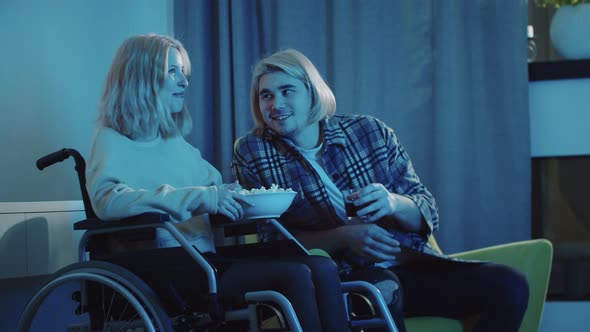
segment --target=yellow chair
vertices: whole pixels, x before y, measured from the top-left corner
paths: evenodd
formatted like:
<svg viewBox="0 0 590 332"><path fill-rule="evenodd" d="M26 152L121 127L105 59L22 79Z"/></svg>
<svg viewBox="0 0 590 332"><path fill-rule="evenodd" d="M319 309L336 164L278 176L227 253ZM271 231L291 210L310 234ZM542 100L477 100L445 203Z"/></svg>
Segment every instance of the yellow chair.
<svg viewBox="0 0 590 332"><path fill-rule="evenodd" d="M546 296L552 261L553 249L551 242L545 239L535 239L494 246L450 255L457 258L490 261L510 266L524 274L528 280L530 291L529 304L519 332L535 332L539 330L542 315ZM412 332L428 332L432 331L443 332L452 332L469 331L473 318L462 321L438 317L412 317L405 320L407 331ZM430 243L440 252L442 252L435 239L431 237Z"/></svg>
<svg viewBox="0 0 590 332"><path fill-rule="evenodd" d="M510 266L524 274L528 280L530 291L529 304L519 332L535 332L539 330L546 296L552 261L553 249L551 242L545 239L535 239L494 246L450 255L452 257L470 260L479 260L490 261ZM405 321L408 332L458 332L469 331L476 317L463 321L439 317L424 316L408 318ZM315 255L330 256L326 252L320 249L311 249L310 253ZM429 243L442 254L442 252L434 237L431 237Z"/></svg>

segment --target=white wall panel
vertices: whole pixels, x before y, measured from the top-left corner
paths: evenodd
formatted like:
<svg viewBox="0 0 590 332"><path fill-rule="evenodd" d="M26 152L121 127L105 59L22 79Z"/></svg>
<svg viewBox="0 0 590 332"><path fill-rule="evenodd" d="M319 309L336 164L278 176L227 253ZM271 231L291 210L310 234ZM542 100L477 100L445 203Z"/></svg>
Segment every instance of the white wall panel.
<svg viewBox="0 0 590 332"><path fill-rule="evenodd" d="M535 81L529 83L529 105L531 126L530 130L531 140L531 157L569 156L578 155L590 155L590 78L572 79Z"/></svg>
<svg viewBox="0 0 590 332"><path fill-rule="evenodd" d="M17 277L52 273L62 267L77 261L77 244L82 232L72 230L74 223L85 218L82 201L58 201L56 202L16 202L0 203L0 278Z"/></svg>

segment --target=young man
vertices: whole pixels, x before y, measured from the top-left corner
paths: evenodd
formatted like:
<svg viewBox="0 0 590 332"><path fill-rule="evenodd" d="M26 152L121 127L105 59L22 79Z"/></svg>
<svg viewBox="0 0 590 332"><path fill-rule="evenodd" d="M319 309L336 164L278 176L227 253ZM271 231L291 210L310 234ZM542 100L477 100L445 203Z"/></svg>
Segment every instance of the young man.
<svg viewBox="0 0 590 332"><path fill-rule="evenodd" d="M299 193L288 211L279 220L307 247L324 249L330 253L339 266L342 280L367 280L381 289L400 331L405 331L403 316L425 315L458 318L480 315L474 331L517 331L528 303L528 285L524 276L509 267L491 263L478 264L441 259L439 264L418 265L398 260L403 246L422 252L435 253L426 241L438 227L438 213L434 198L417 176L408 155L392 130L381 121L373 117L360 115L335 115L335 97L310 60L296 50L284 50L261 60L254 69L251 88L251 109L255 125L254 130L236 141L232 168L236 179L246 188L275 185L286 188L292 188ZM342 193L344 189L356 189L353 195L347 195L359 209L356 216L347 216Z"/></svg>

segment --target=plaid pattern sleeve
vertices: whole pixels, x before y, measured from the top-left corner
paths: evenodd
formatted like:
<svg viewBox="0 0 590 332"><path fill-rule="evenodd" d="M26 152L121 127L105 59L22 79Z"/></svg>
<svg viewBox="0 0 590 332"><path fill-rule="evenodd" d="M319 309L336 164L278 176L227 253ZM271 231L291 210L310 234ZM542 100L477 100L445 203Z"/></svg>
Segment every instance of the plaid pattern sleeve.
<svg viewBox="0 0 590 332"><path fill-rule="evenodd" d="M438 229L439 225L438 219L438 209L434 197L421 182L413 167L412 163L408 154L393 132L392 129L385 127L386 134L385 134L387 145L392 147L390 151L389 162L393 177L390 191L404 195L414 201L424 218L432 232Z"/></svg>
<svg viewBox="0 0 590 332"><path fill-rule="evenodd" d="M273 183L282 188L290 188L298 193L289 209L281 216L280 221L287 227L307 229L324 229L343 224L338 218L330 202L326 189L318 174L299 152L286 142L269 130L263 133L251 133L238 139L234 147L234 156L232 164L232 171L235 179L246 189L263 187L269 188Z"/></svg>
<svg viewBox="0 0 590 332"><path fill-rule="evenodd" d="M322 158L327 174L340 189L366 186L372 183L381 183L391 192L407 196L415 202L432 232L438 228L438 214L436 204L432 195L420 181L405 150L390 127L374 117L359 115L336 115L322 122L322 128L324 140L324 151ZM249 189L262 186L269 187L274 184L295 190L298 194L290 208L281 216L280 221L288 228L315 229L333 228L344 223L335 213L324 185L319 175L300 153L271 130L267 128L250 133L235 142L232 169L235 178L244 187ZM415 247L422 247L428 235L399 232L400 240Z"/></svg>
<svg viewBox="0 0 590 332"><path fill-rule="evenodd" d="M381 183L391 192L406 196L415 202L428 225L431 232L438 229L438 212L434 197L420 181L412 165L409 155L397 138L392 129L376 118L369 116L339 115L324 126L324 135L327 146L324 160L328 173L339 188L363 187L372 183Z"/></svg>

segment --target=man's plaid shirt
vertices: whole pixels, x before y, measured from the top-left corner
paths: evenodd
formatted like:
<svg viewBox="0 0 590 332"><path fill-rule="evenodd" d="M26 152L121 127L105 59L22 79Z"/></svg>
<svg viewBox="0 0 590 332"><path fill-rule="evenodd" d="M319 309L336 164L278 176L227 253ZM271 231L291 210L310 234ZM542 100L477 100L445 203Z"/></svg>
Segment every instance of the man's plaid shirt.
<svg viewBox="0 0 590 332"><path fill-rule="evenodd" d="M393 229L398 240L403 244L422 250L429 234L438 228L438 214L436 204L432 195L420 181L414 170L409 157L392 130L381 121L371 116L355 115L336 115L321 122L324 148L322 159L327 174L339 189L364 187L372 183L381 183L391 192L407 196L415 202L431 230L426 234L416 234ZM262 186L269 188L273 183L282 188L291 188L299 193L291 206L280 218L281 223L289 229L316 230L336 227L347 223L338 217L330 201L325 187L316 171L299 152L269 128L265 127L254 131L237 140L234 147L234 159L232 165L234 176L245 189L258 188Z"/></svg>

